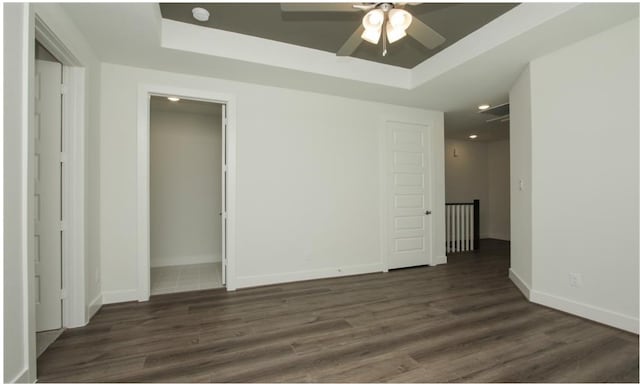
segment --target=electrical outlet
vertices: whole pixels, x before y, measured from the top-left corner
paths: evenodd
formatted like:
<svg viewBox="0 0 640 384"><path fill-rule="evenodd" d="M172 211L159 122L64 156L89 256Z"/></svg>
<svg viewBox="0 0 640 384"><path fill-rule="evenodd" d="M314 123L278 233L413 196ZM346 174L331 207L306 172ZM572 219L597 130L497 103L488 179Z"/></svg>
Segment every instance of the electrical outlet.
<svg viewBox="0 0 640 384"><path fill-rule="evenodd" d="M569 282L570 286L575 287L581 287L582 285L582 277L580 273L574 273L569 273Z"/></svg>

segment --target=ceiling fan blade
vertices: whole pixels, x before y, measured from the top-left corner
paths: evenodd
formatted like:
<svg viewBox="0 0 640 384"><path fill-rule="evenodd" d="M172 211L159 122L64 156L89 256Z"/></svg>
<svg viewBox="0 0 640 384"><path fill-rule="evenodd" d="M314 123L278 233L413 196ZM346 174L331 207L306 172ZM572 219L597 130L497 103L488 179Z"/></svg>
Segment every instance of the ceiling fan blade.
<svg viewBox="0 0 640 384"><path fill-rule="evenodd" d="M433 49L444 43L447 40L441 35L430 27L425 24L421 21L414 17L409 27L407 28L406 32L415 39L423 45L429 49Z"/></svg>
<svg viewBox="0 0 640 384"><path fill-rule="evenodd" d="M356 4L352 5L353 8L365 11L368 11L376 7L376 4L374 3L363 3L361 4Z"/></svg>
<svg viewBox="0 0 640 384"><path fill-rule="evenodd" d="M353 33L336 53L337 56L348 56L352 54L358 47L361 44L362 40L361 36L364 30L364 28L361 24L357 30Z"/></svg>
<svg viewBox="0 0 640 384"><path fill-rule="evenodd" d="M281 3L280 6L282 11L287 12L359 12L361 9L354 8L352 3Z"/></svg>

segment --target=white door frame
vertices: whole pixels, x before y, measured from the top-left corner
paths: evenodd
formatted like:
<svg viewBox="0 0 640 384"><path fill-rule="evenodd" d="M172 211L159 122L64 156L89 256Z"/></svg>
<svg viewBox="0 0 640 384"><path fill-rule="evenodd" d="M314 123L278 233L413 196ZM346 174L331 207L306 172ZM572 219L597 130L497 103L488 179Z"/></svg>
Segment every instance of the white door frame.
<svg viewBox="0 0 640 384"><path fill-rule="evenodd" d="M227 280L226 289L233 292L236 288L235 269L235 227L236 177L236 104L234 95L224 94L197 89L190 89L166 85L140 84L138 90L137 157L137 171L138 235L137 270L138 284L137 295L139 301L148 301L150 296L150 129L150 95L171 96L217 103L226 105L227 118L226 133L227 167L227 183L226 187L227 209L227 230L226 234L227 254Z"/></svg>
<svg viewBox="0 0 640 384"><path fill-rule="evenodd" d="M83 326L88 323L85 281L85 174L85 70L80 62L75 56L44 22L38 15L34 13L35 38L63 64L63 96L62 101L63 119L62 124L64 173L62 182L63 196L63 215L62 266L63 297L62 302L62 326L70 328ZM32 121L29 134L30 162L33 154L33 133L34 125ZM30 167L29 184L29 199L33 199L33 167ZM31 263L33 263L33 231L29 235ZM33 69L35 66L35 56L29 58ZM31 287L35 278L30 274ZM34 221L32 209L29 220ZM34 96L28 101L33 102Z"/></svg>
<svg viewBox="0 0 640 384"><path fill-rule="evenodd" d="M428 207L434 212L438 209L433 205L438 203L438 199L434 196L436 188L434 188L435 179L434 170L434 146L432 132L435 124L429 120L423 121L409 119L399 116L384 116L380 123L379 132L379 181L380 197L379 201L380 229L380 247L381 253L380 258L383 268L383 272L389 272L389 246L388 233L390 226L388 222L390 217L389 202L390 195L389 186L389 176L388 167L390 160L387 148L388 143L387 122L394 122L427 126L429 133L430 150L429 153L429 176L427 181L430 189L429 197L429 201L425 202ZM429 266L439 264L434 262L434 254L438 249L434 243L434 234L436 223L434 219L437 215L432 215L431 233L428 234L430 240L429 249Z"/></svg>

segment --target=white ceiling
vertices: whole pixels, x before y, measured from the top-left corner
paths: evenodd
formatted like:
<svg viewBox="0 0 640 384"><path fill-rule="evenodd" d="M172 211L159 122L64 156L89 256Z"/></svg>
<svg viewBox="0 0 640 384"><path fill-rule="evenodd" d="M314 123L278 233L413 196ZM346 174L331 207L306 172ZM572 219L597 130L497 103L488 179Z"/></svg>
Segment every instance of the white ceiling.
<svg viewBox="0 0 640 384"><path fill-rule="evenodd" d="M471 132L499 139L509 132L503 127L485 124L486 117L477 114L477 105L484 103L495 105L507 102L510 87L529 61L569 44L638 16L638 4L595 4L525 3L510 11L412 69L403 69L352 58L338 58L328 53L252 37L212 29L162 20L158 4L150 3L64 3L63 7L86 38L100 60L105 62L296 89L388 103L444 111L446 136L459 137ZM325 62L322 66L304 65L312 60ZM277 50L280 55L271 55L265 44ZM206 32L215 34L216 40L206 40ZM257 52L251 47L256 45L264 47ZM193 34L193 28L208 30ZM205 37L200 43L196 36Z"/></svg>

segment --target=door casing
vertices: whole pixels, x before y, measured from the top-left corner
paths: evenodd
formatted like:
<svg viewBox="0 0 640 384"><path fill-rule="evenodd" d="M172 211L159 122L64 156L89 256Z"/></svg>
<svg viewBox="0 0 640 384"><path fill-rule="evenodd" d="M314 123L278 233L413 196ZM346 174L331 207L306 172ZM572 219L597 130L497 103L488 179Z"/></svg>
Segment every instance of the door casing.
<svg viewBox="0 0 640 384"><path fill-rule="evenodd" d="M65 172L62 179L64 228L63 237L62 276L64 294L62 302L62 326L68 328L79 327L87 324L92 313L89 311L86 298L85 243L85 134L86 130L85 105L85 94L86 72L81 61L76 57L45 23L39 15L33 12L35 38L31 41L29 62L31 67L30 78L34 80L35 70L35 40L37 40L63 64L62 130L65 166ZM32 162L33 154L34 126L33 109L29 113L30 117L29 130L29 167L28 171L29 183L29 228L28 239L34 239L34 190L33 177L34 167ZM28 241L29 265L34 266L34 242ZM34 286L35 276L31 268L28 278L30 288ZM30 292L30 300L34 306L31 315L35 318L34 292ZM30 102L34 101L34 85L30 85Z"/></svg>
<svg viewBox="0 0 640 384"><path fill-rule="evenodd" d="M223 128L225 133L226 172L227 176L225 193L227 214L226 235L224 241L226 248L226 289L233 292L236 288L235 273L235 213L236 191L236 127L235 123L236 99L234 95L211 92L203 90L183 88L159 84L141 84L138 88L138 112L137 135L137 189L138 227L137 250L137 295L138 301L148 301L150 296L150 145L150 120L149 116L150 108L150 96L176 96L182 98L216 103L225 105L226 111L226 124Z"/></svg>
<svg viewBox="0 0 640 384"><path fill-rule="evenodd" d="M387 122L394 122L408 124L423 125L427 127L430 142L429 161L429 176L425 181L429 188L428 201L425 201L425 207L430 207L433 212L431 216L430 240L428 252L429 256L426 265L434 265L446 263L446 258L440 255L441 247L436 243L439 224L438 220L442 221L441 213L444 209L443 193L439 191L436 181L440 172L444 171L437 168L443 165L441 161L437 161L439 153L435 148L438 137L433 137L433 131L441 130L441 121L422 120L412 119L401 116L390 115L382 118L378 129L379 155L379 184L380 250L380 257L383 267L383 272L388 272L390 264L389 256L390 248L389 234L391 229L389 203L391 196L389 185L390 174L388 170L389 164L393 160L388 149L388 133ZM436 205L442 200L442 208ZM441 245L444 246L444 238Z"/></svg>

